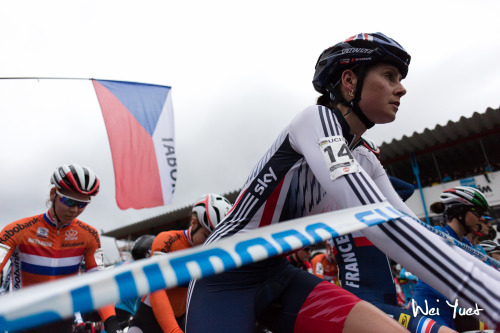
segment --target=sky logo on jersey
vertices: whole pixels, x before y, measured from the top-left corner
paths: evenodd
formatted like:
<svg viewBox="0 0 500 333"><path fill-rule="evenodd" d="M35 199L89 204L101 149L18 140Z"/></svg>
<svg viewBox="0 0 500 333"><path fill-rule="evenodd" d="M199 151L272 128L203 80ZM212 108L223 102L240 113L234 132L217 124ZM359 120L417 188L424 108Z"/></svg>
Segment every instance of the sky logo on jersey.
<svg viewBox="0 0 500 333"><path fill-rule="evenodd" d="M262 179L258 178L257 179L258 184L255 186L254 190L257 194L261 195L265 192L264 191L268 186L268 184L272 183L272 182L277 180L277 178L274 172L270 166L269 169L269 173L265 173L262 177Z"/></svg>
<svg viewBox="0 0 500 333"><path fill-rule="evenodd" d="M97 95L104 119L109 139L115 175L116 199L118 206L122 209L133 208L138 209L165 205L172 202L177 174L177 168L175 152L173 112L170 87L130 82L92 80Z"/></svg>

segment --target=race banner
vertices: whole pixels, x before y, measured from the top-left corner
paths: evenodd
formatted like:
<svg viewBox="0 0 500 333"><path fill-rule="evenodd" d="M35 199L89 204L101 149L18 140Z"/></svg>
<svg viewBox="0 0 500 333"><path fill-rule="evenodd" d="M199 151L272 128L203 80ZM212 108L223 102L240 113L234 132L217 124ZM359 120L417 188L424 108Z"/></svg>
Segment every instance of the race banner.
<svg viewBox="0 0 500 333"><path fill-rule="evenodd" d="M142 83L100 80L92 80L99 101L109 139L114 169L117 205L121 209L133 208L137 209L155 207L172 203L177 174L177 166L175 152L174 127L173 111L170 87Z"/></svg>

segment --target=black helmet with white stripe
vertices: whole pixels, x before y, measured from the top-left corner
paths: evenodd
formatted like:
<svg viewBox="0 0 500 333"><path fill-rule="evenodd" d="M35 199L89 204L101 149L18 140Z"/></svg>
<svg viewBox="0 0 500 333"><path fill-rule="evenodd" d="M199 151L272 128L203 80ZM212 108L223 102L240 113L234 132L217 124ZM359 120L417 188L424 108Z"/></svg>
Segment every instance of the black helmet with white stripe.
<svg viewBox="0 0 500 333"><path fill-rule="evenodd" d="M65 164L57 168L52 175L51 182L57 189L62 189L86 195L94 196L99 192L100 181L97 176L90 168L73 163L68 165Z"/></svg>

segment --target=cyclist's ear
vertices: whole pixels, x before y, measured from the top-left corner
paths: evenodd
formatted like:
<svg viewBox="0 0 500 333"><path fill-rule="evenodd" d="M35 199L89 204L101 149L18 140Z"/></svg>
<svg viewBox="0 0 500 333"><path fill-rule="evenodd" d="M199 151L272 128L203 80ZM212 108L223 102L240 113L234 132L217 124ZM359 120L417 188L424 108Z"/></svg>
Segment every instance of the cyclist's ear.
<svg viewBox="0 0 500 333"><path fill-rule="evenodd" d="M51 201L55 199L54 198L56 194L56 187L52 187L50 191L50 199Z"/></svg>
<svg viewBox="0 0 500 333"><path fill-rule="evenodd" d="M197 230L200 226L201 228L201 224L196 213L192 213L190 222L191 230Z"/></svg>

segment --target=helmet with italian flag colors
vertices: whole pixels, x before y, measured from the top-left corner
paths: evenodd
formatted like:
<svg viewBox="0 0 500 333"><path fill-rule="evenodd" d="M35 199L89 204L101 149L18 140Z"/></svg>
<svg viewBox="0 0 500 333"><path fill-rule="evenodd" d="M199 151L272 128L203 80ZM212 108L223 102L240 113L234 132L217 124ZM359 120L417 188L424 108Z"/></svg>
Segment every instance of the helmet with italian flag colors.
<svg viewBox="0 0 500 333"><path fill-rule="evenodd" d="M476 206L480 208L485 212L489 210L489 205L486 199L481 191L475 188L467 186L457 186L448 189L442 192L440 196L440 200L445 206L462 204L468 206Z"/></svg>

